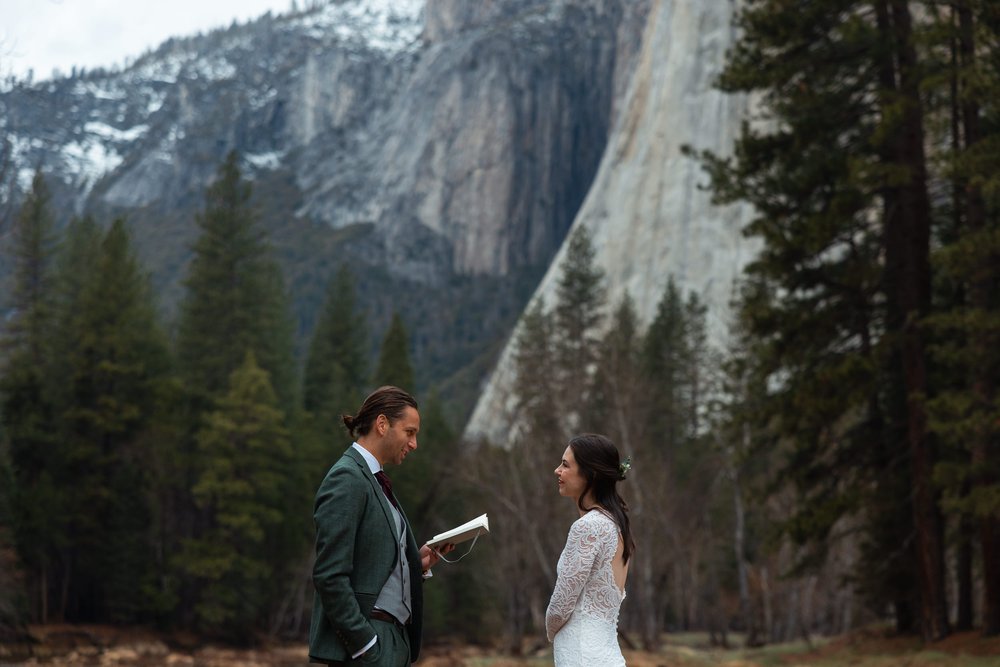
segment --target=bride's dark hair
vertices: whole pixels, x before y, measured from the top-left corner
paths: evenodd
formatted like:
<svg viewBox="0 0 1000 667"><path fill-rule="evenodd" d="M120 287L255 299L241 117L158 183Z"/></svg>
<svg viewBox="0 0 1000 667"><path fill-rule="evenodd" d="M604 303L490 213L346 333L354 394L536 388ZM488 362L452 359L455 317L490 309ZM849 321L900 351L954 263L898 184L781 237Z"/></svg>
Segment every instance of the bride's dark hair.
<svg viewBox="0 0 1000 667"><path fill-rule="evenodd" d="M625 478L618 450L608 437L597 434L579 434L570 439L569 446L582 475L586 481L586 486L578 501L579 508L585 512L592 508L584 507L584 499L591 491L593 501L613 516L621 532L623 541L623 560L626 564L636 547L631 533L627 504L617 491L616 486L617 482Z"/></svg>

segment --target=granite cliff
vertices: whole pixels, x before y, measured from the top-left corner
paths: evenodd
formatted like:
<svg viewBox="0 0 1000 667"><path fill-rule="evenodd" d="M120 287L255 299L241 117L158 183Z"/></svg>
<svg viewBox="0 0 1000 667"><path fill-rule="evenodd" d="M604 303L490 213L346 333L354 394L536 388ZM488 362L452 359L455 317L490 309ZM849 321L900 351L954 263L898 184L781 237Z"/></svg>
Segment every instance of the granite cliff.
<svg viewBox="0 0 1000 667"><path fill-rule="evenodd" d="M535 285L561 243L592 182L639 48L649 0L333 0L309 3L308 10L275 15L201 35L174 38L120 69L82 71L37 82L8 80L0 90L0 131L12 149L23 188L38 165L49 178L61 220L90 211L103 220L123 214L152 273L168 316L177 299L204 190L227 152L238 150L287 273L301 336L307 337L329 276L342 261L354 266L373 324L373 346L393 309L401 310L413 339L415 361L423 384L457 381L466 404Z"/></svg>
<svg viewBox="0 0 1000 667"><path fill-rule="evenodd" d="M710 88L733 37L733 0L331 0L204 34L172 39L120 69L81 71L39 82L7 80L0 89L0 135L13 152L22 188L38 165L50 179L61 221L86 212L125 217L154 279L167 317L177 301L204 190L227 152L237 149L286 274L301 338L308 336L329 277L341 262L354 267L372 325L373 348L394 309L402 312L410 332L421 385L440 384L461 417L477 403L467 434L502 440L510 394L510 333L529 298L551 298L562 244L573 224L592 230L613 303L628 290L647 322L669 275L709 304L713 337L720 341L732 282L751 251L738 233L745 211L712 207L699 166L679 153L681 144L726 151L746 110L746 100L724 96ZM9 261L0 262L0 286L9 272Z"/></svg>
<svg viewBox="0 0 1000 667"><path fill-rule="evenodd" d="M741 229L751 213L743 206L719 208L711 203L704 175L697 161L682 154L684 144L725 154L730 150L742 120L747 117L748 102L745 97L724 95L712 87L735 35L732 19L736 4L730 0L656 0L651 7L638 61L594 182L572 226L588 228L594 241L596 263L606 275L608 304L614 307L627 292L634 301L641 322L649 324L670 277L683 293L695 292L708 307L709 337L717 347L725 344L730 300L735 281L754 251L754 244L742 237ZM466 430L467 439L505 443L516 398L513 393L516 329L509 339L479 399ZM552 305L560 272L561 248L531 299Z"/></svg>
<svg viewBox="0 0 1000 667"><path fill-rule="evenodd" d="M289 171L300 196L293 215L335 228L372 223L390 251L385 268L419 281L435 282L452 273L502 275L525 265L548 263L587 191L607 139L616 92L622 89L636 52L646 2L611 0L493 0L473 3L454 0L340 0L295 14L272 16L197 37L172 39L120 71L82 73L29 85L21 81L1 93L2 128L12 142L25 185L35 164L58 179L75 213L102 207L128 211L150 206L175 207L203 189L226 152L238 149L251 173Z"/></svg>

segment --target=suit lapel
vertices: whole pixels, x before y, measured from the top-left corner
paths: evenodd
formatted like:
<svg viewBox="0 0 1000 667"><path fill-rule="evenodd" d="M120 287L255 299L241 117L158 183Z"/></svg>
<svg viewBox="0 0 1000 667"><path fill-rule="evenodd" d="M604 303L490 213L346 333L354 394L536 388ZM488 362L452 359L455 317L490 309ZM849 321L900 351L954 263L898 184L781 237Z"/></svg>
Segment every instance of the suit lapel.
<svg viewBox="0 0 1000 667"><path fill-rule="evenodd" d="M396 540L398 541L399 535L389 502L378 481L376 480L363 456L353 446L348 449L346 454L355 460L367 480L372 487L376 498L378 499L382 507L385 517ZM400 512L401 517L404 522L405 520Z"/></svg>

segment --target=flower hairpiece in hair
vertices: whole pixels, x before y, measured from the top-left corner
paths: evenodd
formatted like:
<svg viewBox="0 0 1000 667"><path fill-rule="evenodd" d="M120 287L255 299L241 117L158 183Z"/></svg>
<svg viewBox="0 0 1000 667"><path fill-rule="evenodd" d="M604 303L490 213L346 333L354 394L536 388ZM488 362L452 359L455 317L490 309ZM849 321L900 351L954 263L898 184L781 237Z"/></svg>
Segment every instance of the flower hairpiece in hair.
<svg viewBox="0 0 1000 667"><path fill-rule="evenodd" d="M627 457L623 459L619 466L619 479L622 480L626 479L626 476L631 467L631 457Z"/></svg>

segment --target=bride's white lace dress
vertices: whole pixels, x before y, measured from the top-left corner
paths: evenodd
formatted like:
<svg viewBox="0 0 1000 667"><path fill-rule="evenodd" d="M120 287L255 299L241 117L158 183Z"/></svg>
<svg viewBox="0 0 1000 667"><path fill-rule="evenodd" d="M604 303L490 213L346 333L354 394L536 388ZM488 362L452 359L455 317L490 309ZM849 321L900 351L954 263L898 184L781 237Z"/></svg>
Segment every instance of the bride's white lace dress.
<svg viewBox="0 0 1000 667"><path fill-rule="evenodd" d="M566 544L558 562L557 581L546 614L546 628L548 639L553 642L555 667L624 667L625 663L617 639L618 613L625 595L615 583L612 564L618 546L619 534L617 525L611 517L598 510L592 510L573 523Z"/></svg>

